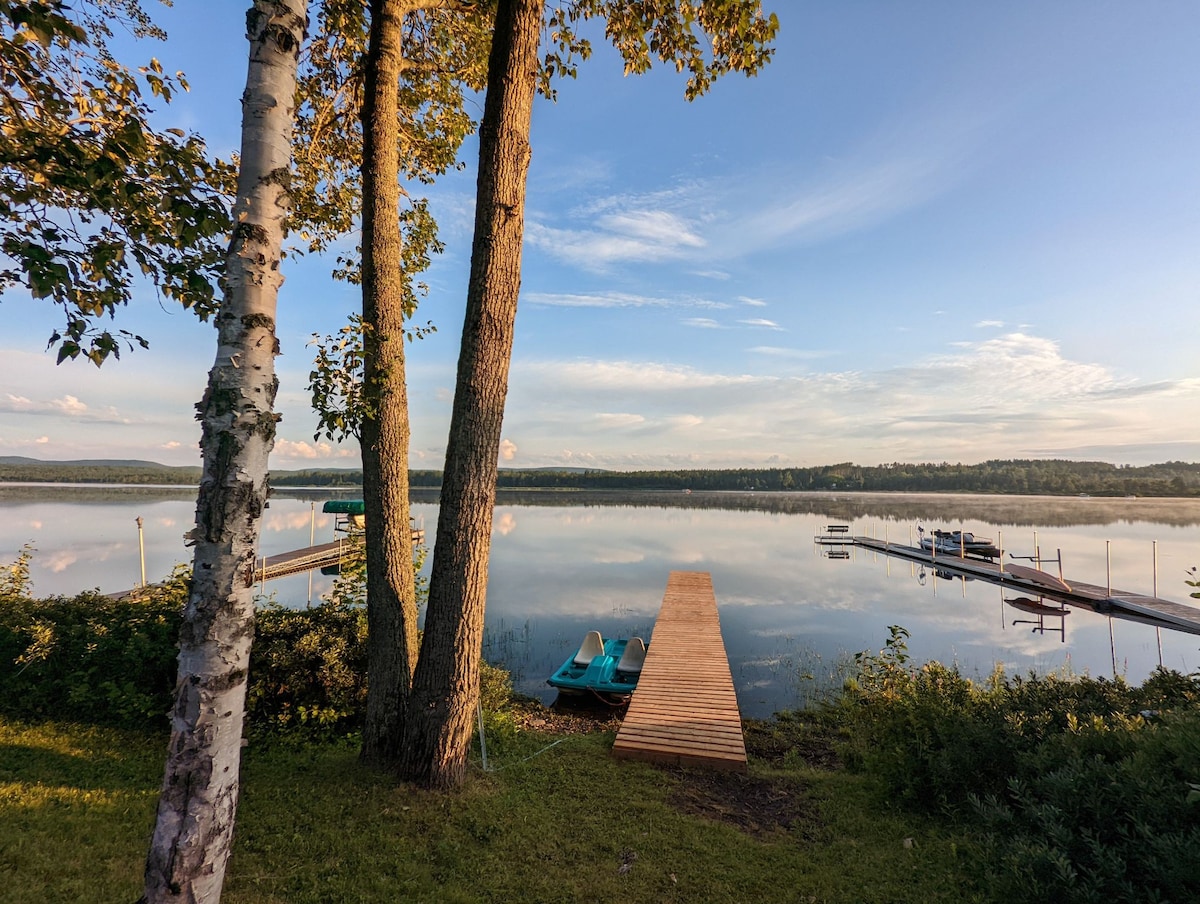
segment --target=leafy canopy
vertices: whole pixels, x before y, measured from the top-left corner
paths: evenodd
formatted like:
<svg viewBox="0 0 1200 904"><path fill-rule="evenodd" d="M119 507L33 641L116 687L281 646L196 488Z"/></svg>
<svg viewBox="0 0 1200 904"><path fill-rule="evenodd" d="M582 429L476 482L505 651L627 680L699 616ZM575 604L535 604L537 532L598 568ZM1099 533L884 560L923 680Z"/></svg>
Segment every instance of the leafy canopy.
<svg viewBox="0 0 1200 904"><path fill-rule="evenodd" d="M119 357L122 345L146 347L146 339L125 330L112 331L98 323L129 302L139 280L146 280L205 320L215 309L214 285L220 273L229 221L225 192L231 185L231 169L208 159L202 138L178 129L154 130L147 96L169 103L176 91L188 89L183 74L168 75L154 58L134 73L113 59L106 42L115 23L140 37L163 37L134 0L79 0L70 8L61 0L0 0L0 292L24 285L35 299L46 299L62 311L62 325L53 331L48 344L58 346L58 362L83 355L99 366L110 354Z"/></svg>

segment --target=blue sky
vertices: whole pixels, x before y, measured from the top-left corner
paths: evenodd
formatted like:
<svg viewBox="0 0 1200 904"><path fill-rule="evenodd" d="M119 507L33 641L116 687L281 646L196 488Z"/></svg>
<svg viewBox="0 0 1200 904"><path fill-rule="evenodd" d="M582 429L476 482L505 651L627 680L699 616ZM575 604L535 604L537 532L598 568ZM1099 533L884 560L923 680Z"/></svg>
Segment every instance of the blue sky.
<svg viewBox="0 0 1200 904"><path fill-rule="evenodd" d="M523 280L501 466L725 467L1069 457L1135 464L1200 457L1200 67L1200 6L1192 2L1123 3L777 2L781 28L774 62L756 79L731 76L694 104L683 101L683 79L665 68L627 79L615 54L603 47L534 114ZM215 349L213 330L145 293L120 317L153 345L107 365L56 365L43 347L57 315L16 291L0 302L0 454L59 459L113 457L196 464L199 432L193 416ZM474 144L462 151L467 168L428 190L448 248L426 276L432 289L417 318L435 322L438 333L409 347L414 467L441 467L466 286L474 195ZM245 69L243 1L180 2L157 17L172 35L167 45L139 49L186 73L193 90L164 113L163 123L198 130L218 154L237 147ZM316 442L305 385L312 358L310 334L334 332L358 303L355 290L329 279L328 260L289 261L279 303L281 427L273 467L356 466L357 447Z"/></svg>

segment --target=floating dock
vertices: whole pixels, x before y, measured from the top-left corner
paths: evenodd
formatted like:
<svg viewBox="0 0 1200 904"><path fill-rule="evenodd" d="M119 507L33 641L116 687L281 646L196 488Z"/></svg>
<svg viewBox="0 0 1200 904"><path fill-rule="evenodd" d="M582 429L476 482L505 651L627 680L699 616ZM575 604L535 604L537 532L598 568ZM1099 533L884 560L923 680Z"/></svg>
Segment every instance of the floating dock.
<svg viewBox="0 0 1200 904"><path fill-rule="evenodd" d="M854 536L841 532L824 534L815 538L818 544L837 547L853 546L917 562L947 572L982 580L1023 592L1089 608L1098 612L1200 635L1200 608L1145 594L1109 588L1072 579L1064 579L1062 586L1052 586L1058 579L1046 573L1022 566L1002 565L994 561L950 554L933 555L923 549L863 536Z"/></svg>
<svg viewBox="0 0 1200 904"><path fill-rule="evenodd" d="M612 750L616 757L673 765L696 765L732 771L745 771L747 764L740 714L721 633L710 573L672 571L670 576L639 680Z"/></svg>

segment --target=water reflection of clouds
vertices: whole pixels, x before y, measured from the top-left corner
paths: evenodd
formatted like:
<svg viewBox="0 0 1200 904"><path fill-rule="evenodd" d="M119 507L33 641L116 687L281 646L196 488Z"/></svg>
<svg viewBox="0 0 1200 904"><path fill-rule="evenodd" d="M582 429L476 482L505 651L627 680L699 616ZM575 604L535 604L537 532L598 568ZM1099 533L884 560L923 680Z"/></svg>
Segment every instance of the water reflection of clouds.
<svg viewBox="0 0 1200 904"><path fill-rule="evenodd" d="M301 511L291 510L284 511L278 510L279 502L273 501L272 508L264 518L262 524L262 530L274 533L297 531L304 529L319 529L323 530L331 526L333 522L333 517L327 514L319 513L314 514L311 508L306 507Z"/></svg>
<svg viewBox="0 0 1200 904"><path fill-rule="evenodd" d="M857 550L846 560L828 560L811 540L828 523L852 523L854 533L905 538L908 523L886 527L871 519L892 516L896 508L949 503L898 496L853 497L868 512L847 517L836 512L847 500L804 496L806 504L830 506L824 511L794 513L629 506L500 505L496 511L487 607L488 659L502 660L518 671L517 688L549 700L545 678L590 629L621 636L650 633L671 569L711 571L730 665L744 715L758 716L797 702L822 681L835 683L854 652L881 650L892 624L909 629L912 660L958 661L966 674L987 677L996 661L1017 672L1070 667L1102 676L1112 672L1107 619L1078 609L1067 618L1067 641L1011 623L1023 614L1002 604L999 588L980 582L962 583L928 577L921 587L909 563ZM194 517L194 500L113 502L74 504L70 490L0 521L0 540L16 554L36 519L42 548L33 558L37 593L73 593L98 584L106 593L134 586L139 572L137 536L131 520L139 511L160 529L146 531L147 576L157 581L177 562L191 559L178 529ZM1038 527L1043 553L1062 547L1068 577L1105 583L1105 540L1112 538L1114 586L1148 592L1152 582L1152 539L1159 539L1160 594L1184 601L1183 571L1195 561L1200 527L1141 522ZM1032 549L1032 530L1011 527L1012 519L1052 525L1061 506L1079 506L1074 500L1000 499L996 524L981 516L967 527L992 536L1003 528L1006 545L1021 554ZM308 546L312 499L274 495L260 552L268 555ZM1139 681L1158 663L1154 628L1115 621L1118 670ZM1188 672L1200 666L1195 636L1163 632L1163 663ZM267 583L266 589L284 605L304 607L308 594L307 574ZM434 541L437 506L420 502L412 511ZM999 505L992 497L962 497L954 505L975 505ZM330 578L314 575L314 599L328 591ZM97 544L95 537L126 537L125 544ZM1136 500L1140 511L1156 511L1148 500ZM326 532L333 519L317 515Z"/></svg>

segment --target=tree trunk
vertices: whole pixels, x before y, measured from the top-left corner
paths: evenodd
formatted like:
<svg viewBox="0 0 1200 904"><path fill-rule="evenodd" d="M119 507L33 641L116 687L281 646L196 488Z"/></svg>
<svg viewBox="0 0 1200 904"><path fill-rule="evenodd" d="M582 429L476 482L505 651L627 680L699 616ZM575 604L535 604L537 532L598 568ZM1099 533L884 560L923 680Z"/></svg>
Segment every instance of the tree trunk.
<svg viewBox="0 0 1200 904"><path fill-rule="evenodd" d="M471 270L456 389L445 464L425 631L410 700L401 765L402 776L432 787L451 787L462 782L479 692L479 668L498 457L519 290L526 181L531 152L529 140L532 106L536 84L542 0L500 0L496 15L484 113L481 124L477 206Z"/></svg>
<svg viewBox="0 0 1200 904"><path fill-rule="evenodd" d="M365 412L361 438L366 526L368 636L368 697L361 758L380 765L395 762L403 730L403 719L417 653L417 618L410 517L408 457L410 435L405 374L405 285L399 215L398 84L402 66L402 25L411 4L387 0L371 0L370 36L365 66L365 96L362 118L364 136L362 170L363 261L362 284L365 360L364 387Z"/></svg>
<svg viewBox="0 0 1200 904"><path fill-rule="evenodd" d="M144 901L213 904L219 900L234 829L249 656L253 632L255 563L260 521L267 495L268 456L275 438L275 321L284 219L288 210L287 179L290 158L298 54L308 24L304 0L256 0L246 18L250 57L244 101L241 162L234 215L235 225L226 262L224 303L216 320L219 345L206 392L197 407L202 426L203 475L199 489L195 529L188 535L195 548L192 586L181 629L178 678L165 773L145 872Z"/></svg>

